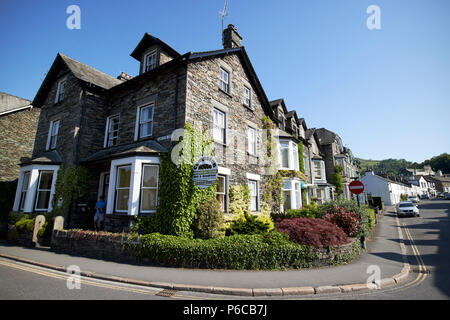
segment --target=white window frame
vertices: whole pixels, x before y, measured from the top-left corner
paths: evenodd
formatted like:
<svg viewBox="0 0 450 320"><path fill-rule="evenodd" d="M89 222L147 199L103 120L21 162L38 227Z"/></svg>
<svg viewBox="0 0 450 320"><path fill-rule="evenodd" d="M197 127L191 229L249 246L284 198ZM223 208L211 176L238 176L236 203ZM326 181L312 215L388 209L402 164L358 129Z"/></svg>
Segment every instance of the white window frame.
<svg viewBox="0 0 450 320"><path fill-rule="evenodd" d="M292 154L293 160L293 170L295 170L299 171L299 159L298 150L298 146L296 143L292 142L290 142L290 146Z"/></svg>
<svg viewBox="0 0 450 320"><path fill-rule="evenodd" d="M323 180L322 174L322 170L321 161L319 160L313 160L313 174L314 180ZM316 170L317 171L316 165L318 162L319 166L320 176L317 176Z"/></svg>
<svg viewBox="0 0 450 320"><path fill-rule="evenodd" d="M217 108L213 108L213 135L214 141L225 145L227 142L227 113ZM216 120L218 119L216 115L222 115L223 117L223 122L222 124L218 124ZM221 131L220 135L222 139L220 139L217 136L219 132L219 131L216 130L221 130ZM222 133L223 131L223 136L222 138Z"/></svg>
<svg viewBox="0 0 450 320"><path fill-rule="evenodd" d="M250 200L251 198L250 205L250 211L254 212L258 212L259 210L260 201L259 198L259 181L249 179L248 182L248 186L251 192L250 195ZM252 191L254 190L249 186L252 184L254 184L256 189L256 195L253 195ZM254 197L256 201L255 206L254 210L252 206L253 201L252 201Z"/></svg>
<svg viewBox="0 0 450 320"><path fill-rule="evenodd" d="M217 183L219 183L220 179L223 179L223 192L221 192L217 191L217 187L215 193L217 199L217 195L222 195L223 197L223 203L221 203L223 212L226 213L228 212L228 175L222 174L218 174Z"/></svg>
<svg viewBox="0 0 450 320"><path fill-rule="evenodd" d="M140 213L149 214L154 213L158 210L143 210L142 207L143 193L144 189L152 190L156 190L156 207L157 209L159 203L158 202L159 182L159 174L160 170L159 165L158 165L146 163L142 165L141 183L140 196L140 205L139 209ZM156 183L156 187L144 187L143 184L145 167L156 167L157 169Z"/></svg>
<svg viewBox="0 0 450 320"><path fill-rule="evenodd" d="M50 189L40 189L40 184L43 172L44 173L51 173L52 175L52 181L53 181L55 173L54 171L50 170L39 170L39 176L36 188L36 196L35 200L34 211L39 212L48 212L50 207L51 207L52 195L52 191L53 183L51 184ZM46 208L37 208L38 201L40 196L40 192L48 192L50 193L49 198L49 200Z"/></svg>
<svg viewBox="0 0 450 320"><path fill-rule="evenodd" d="M30 185L31 177L31 171L26 171L24 172L23 173L23 178L22 185L20 191L20 195L19 206L18 211L23 212L25 207L26 201L27 196Z"/></svg>
<svg viewBox="0 0 450 320"><path fill-rule="evenodd" d="M280 157L280 165L281 169L286 170L290 170L291 163L290 154L290 142L286 140L281 140L279 141L279 145L280 153L279 151ZM283 149L287 149L287 167L283 166L283 155L282 157L283 152L282 151ZM287 143L287 147L283 147L282 145Z"/></svg>
<svg viewBox="0 0 450 320"><path fill-rule="evenodd" d="M251 126L248 126L248 152L250 155L257 156L258 152L258 148L257 137L258 137L257 133L257 129Z"/></svg>
<svg viewBox="0 0 450 320"><path fill-rule="evenodd" d="M131 164L132 168L132 172L130 184L130 189L128 210L127 215L134 216L138 216L140 207L140 194L142 171L142 164L155 164L159 165L160 161L158 157L138 156L130 157L114 160L111 161L110 174L110 182L108 192L108 196L106 214L114 214L115 210L115 206L116 194L115 195L117 176L117 168L122 166Z"/></svg>
<svg viewBox="0 0 450 320"><path fill-rule="evenodd" d="M104 147L112 147L117 145L118 143L119 134L120 126L120 116L121 115L118 114L111 116L110 115L107 119L105 133ZM112 124L113 119L114 120L117 119L118 121L118 126L117 130L111 131ZM115 137L116 139L116 144L111 144L111 142ZM117 131L117 136L111 136L112 133L116 132Z"/></svg>
<svg viewBox="0 0 450 320"><path fill-rule="evenodd" d="M52 200L54 195L55 189L55 185L57 177L58 171L60 167L59 165L46 165L35 164L21 167L17 186L13 209L15 211L19 211L21 192L23 187L24 181L24 176L26 172L30 172L30 178L24 205L23 212L30 213L34 211L35 206L36 194L38 186L40 171L53 171L53 176L48 211L52 211Z"/></svg>
<svg viewBox="0 0 450 320"><path fill-rule="evenodd" d="M56 149L57 140L59 132L60 126L60 120L55 120L50 122L48 135L46 147L46 151ZM56 126L57 130L56 133L54 133L55 128Z"/></svg>
<svg viewBox="0 0 450 320"><path fill-rule="evenodd" d="M63 79L58 82L57 88L57 92L55 98L55 103L57 103L64 100L65 96L65 91L66 79Z"/></svg>
<svg viewBox="0 0 450 320"><path fill-rule="evenodd" d="M135 141L153 136L154 121L155 107L155 102L153 101L139 106L138 105L136 118L135 133ZM144 122L143 123L141 118L142 110L146 109L147 108L152 108L152 116L151 120L149 120ZM150 135L142 136L141 135L141 126L144 124L150 123L148 122L152 122L152 129Z"/></svg>
<svg viewBox="0 0 450 320"><path fill-rule="evenodd" d="M147 72L152 70L156 68L157 66L157 50L153 50L153 51L145 55L144 60L144 65L143 72ZM149 58L152 58L150 57L154 57L154 62L150 64L148 62ZM149 68L150 67L152 68Z"/></svg>
<svg viewBox="0 0 450 320"><path fill-rule="evenodd" d="M131 190L132 184L133 168L131 164L125 164L116 167L116 177L114 188L115 186L114 198L115 202L114 203L114 208L115 212L122 213L128 213L128 212L130 208ZM121 168L125 168L126 167L130 167L130 183L128 187L119 187L118 184L120 176L118 173ZM117 199L118 191L120 190L128 190L128 199L127 210L118 210L117 207Z"/></svg>
<svg viewBox="0 0 450 320"><path fill-rule="evenodd" d="M252 90L250 86L244 85L243 93L244 97L244 105L251 109L252 109Z"/></svg>
<svg viewBox="0 0 450 320"><path fill-rule="evenodd" d="M231 73L228 69L221 66L220 69L219 76L220 82L219 86L221 90L229 94L231 94ZM226 79L223 79L222 75L226 75Z"/></svg>

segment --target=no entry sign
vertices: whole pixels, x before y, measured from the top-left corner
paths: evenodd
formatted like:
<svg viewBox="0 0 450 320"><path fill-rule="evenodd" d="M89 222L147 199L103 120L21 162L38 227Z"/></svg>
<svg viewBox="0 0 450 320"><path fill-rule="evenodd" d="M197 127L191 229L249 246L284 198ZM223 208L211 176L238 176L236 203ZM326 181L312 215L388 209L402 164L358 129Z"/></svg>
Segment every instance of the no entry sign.
<svg viewBox="0 0 450 320"><path fill-rule="evenodd" d="M363 191L364 193L364 184L362 182L358 181L354 181L349 184L349 189L353 194L357 194L357 195L362 193Z"/></svg>

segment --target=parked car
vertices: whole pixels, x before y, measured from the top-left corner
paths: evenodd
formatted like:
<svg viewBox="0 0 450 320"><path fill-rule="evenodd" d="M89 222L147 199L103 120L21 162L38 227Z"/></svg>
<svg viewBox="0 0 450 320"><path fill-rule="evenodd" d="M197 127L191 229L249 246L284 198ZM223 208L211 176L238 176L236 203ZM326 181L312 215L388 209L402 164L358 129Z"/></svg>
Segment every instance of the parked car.
<svg viewBox="0 0 450 320"><path fill-rule="evenodd" d="M409 216L420 216L420 214L419 210L415 204L410 201L401 201L397 206L397 215L398 217Z"/></svg>
<svg viewBox="0 0 450 320"><path fill-rule="evenodd" d="M446 200L450 200L450 193L445 193L444 198Z"/></svg>
<svg viewBox="0 0 450 320"><path fill-rule="evenodd" d="M413 203L419 203L419 199L417 195L413 196L409 196L408 198L408 202L409 201Z"/></svg>
<svg viewBox="0 0 450 320"><path fill-rule="evenodd" d="M421 199L429 199L429 195L427 194L422 194L420 198Z"/></svg>
<svg viewBox="0 0 450 320"><path fill-rule="evenodd" d="M438 192L440 193L437 193L436 197L439 198L444 198L445 196L443 192Z"/></svg>

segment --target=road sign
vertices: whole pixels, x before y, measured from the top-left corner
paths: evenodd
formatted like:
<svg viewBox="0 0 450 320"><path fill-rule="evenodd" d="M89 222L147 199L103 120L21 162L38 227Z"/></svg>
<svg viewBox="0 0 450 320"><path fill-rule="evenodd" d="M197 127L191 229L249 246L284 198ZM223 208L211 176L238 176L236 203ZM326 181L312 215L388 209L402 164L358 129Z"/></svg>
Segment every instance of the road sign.
<svg viewBox="0 0 450 320"><path fill-rule="evenodd" d="M364 193L364 184L362 182L358 181L354 181L349 184L349 189L353 194L357 194L357 195L362 193L363 191Z"/></svg>

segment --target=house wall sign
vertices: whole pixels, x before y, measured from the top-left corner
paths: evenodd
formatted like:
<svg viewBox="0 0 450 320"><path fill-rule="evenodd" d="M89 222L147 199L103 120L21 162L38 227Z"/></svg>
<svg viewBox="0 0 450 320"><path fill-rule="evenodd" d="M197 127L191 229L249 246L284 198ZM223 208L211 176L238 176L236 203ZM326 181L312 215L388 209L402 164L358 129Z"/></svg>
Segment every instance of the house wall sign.
<svg viewBox="0 0 450 320"><path fill-rule="evenodd" d="M201 156L195 163L193 167L193 176L194 184L200 188L203 189L207 188L211 186L216 182L218 174L218 167L217 163L213 157L209 156Z"/></svg>

